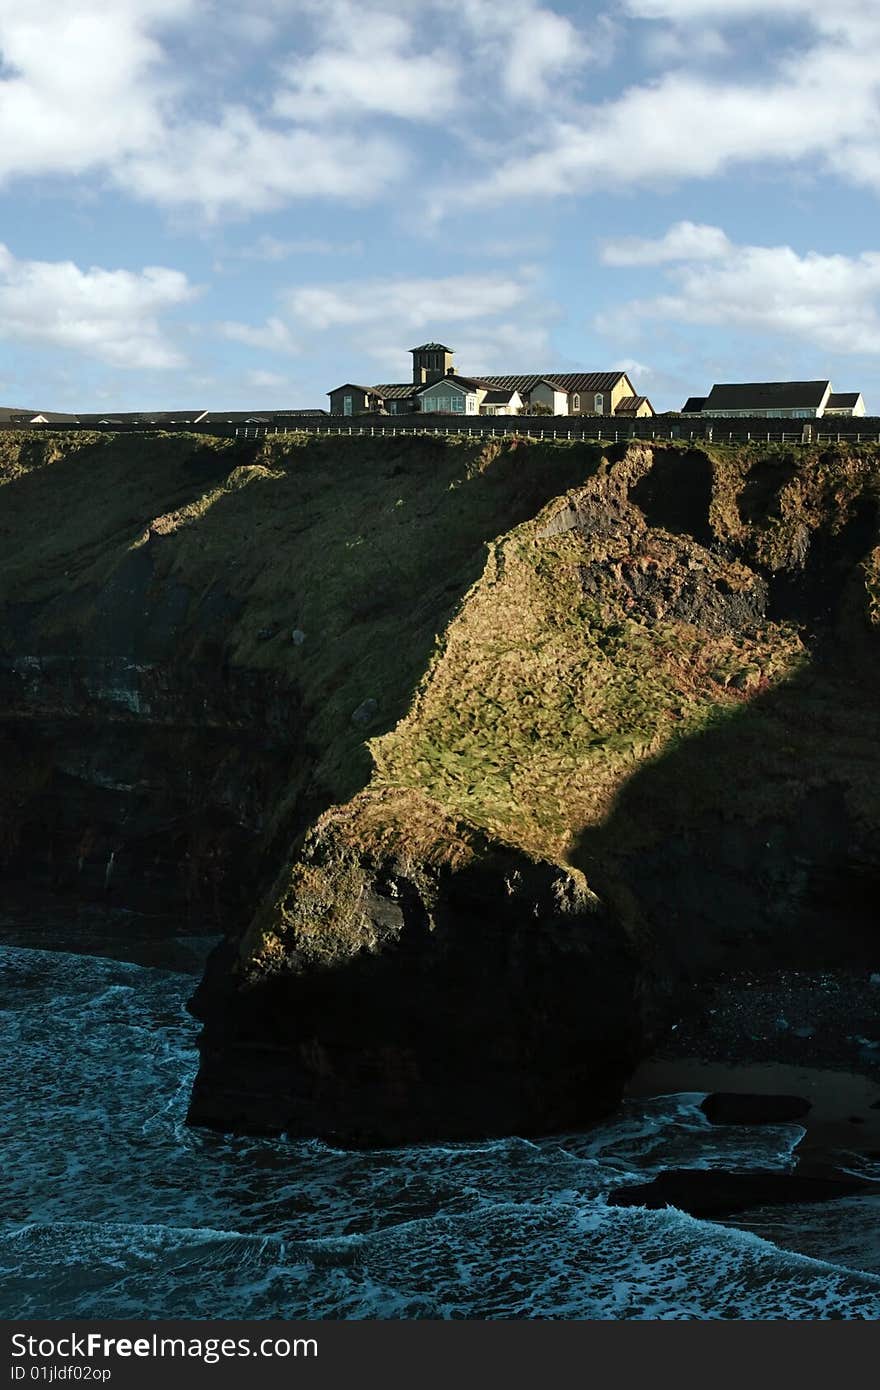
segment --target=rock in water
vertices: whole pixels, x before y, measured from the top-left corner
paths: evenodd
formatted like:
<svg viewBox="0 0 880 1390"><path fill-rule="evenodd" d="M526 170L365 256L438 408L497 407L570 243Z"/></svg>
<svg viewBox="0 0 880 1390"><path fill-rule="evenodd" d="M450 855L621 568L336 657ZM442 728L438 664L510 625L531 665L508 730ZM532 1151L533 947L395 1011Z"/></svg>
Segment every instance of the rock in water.
<svg viewBox="0 0 880 1390"><path fill-rule="evenodd" d="M667 1170L649 1183L617 1188L607 1199L614 1206L642 1206L652 1209L673 1206L695 1217L719 1217L766 1205L793 1205L822 1202L879 1189L877 1184L836 1171L816 1173L783 1173L759 1170L733 1173L699 1169Z"/></svg>
<svg viewBox="0 0 880 1390"><path fill-rule="evenodd" d="M712 1124L754 1125L792 1122L803 1118L811 1108L811 1102L799 1096L727 1092L716 1092L705 1097L700 1108Z"/></svg>

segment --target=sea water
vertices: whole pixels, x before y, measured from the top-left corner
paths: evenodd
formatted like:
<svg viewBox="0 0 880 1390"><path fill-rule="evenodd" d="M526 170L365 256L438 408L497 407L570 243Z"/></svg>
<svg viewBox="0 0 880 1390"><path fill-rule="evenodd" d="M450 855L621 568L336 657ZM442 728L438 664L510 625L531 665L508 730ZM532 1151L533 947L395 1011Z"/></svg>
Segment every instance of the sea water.
<svg viewBox="0 0 880 1390"><path fill-rule="evenodd" d="M708 1126L693 1093L627 1103L611 1121L581 1134L354 1152L311 1141L225 1136L186 1127L185 1113L196 1066L196 1023L185 1010L194 976L97 956L0 945L0 1146L0 1316L8 1318L560 1318L568 1319L875 1318L880 1314L880 1198L859 1197L819 1206L752 1213L734 1225L699 1221L672 1209L614 1208L606 1200L615 1187L676 1167L789 1166L802 1130L794 1125L741 1129Z"/></svg>

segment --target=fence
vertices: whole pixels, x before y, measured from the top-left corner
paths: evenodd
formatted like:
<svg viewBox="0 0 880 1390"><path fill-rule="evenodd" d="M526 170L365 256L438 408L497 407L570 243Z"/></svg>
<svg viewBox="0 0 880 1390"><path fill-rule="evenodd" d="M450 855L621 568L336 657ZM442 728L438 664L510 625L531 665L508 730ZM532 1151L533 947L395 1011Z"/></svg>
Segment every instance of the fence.
<svg viewBox="0 0 880 1390"><path fill-rule="evenodd" d="M133 423L99 426L67 422L35 426L2 422L0 429L22 429L55 432L99 431L111 433L182 432L256 440L275 434L303 434L369 437L426 435L488 438L512 436L534 440L577 440L612 443L628 440L733 443L755 442L797 444L832 442L880 443L880 417L808 421L752 419L735 422L720 418L651 417L630 422L614 417L553 417L545 416L477 417L464 421L418 416L356 416L356 423L342 417L334 419L283 421L249 425L232 422L171 423L160 426Z"/></svg>

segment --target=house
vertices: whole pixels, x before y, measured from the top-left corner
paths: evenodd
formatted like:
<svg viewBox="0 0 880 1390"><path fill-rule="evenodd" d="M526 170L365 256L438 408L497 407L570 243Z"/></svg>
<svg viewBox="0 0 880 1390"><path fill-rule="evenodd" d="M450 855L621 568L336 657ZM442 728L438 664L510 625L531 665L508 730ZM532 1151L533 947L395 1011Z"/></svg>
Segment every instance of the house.
<svg viewBox="0 0 880 1390"><path fill-rule="evenodd" d="M351 416L364 413L375 413L383 408L383 399L377 388L346 383L328 393L330 397L330 413Z"/></svg>
<svg viewBox="0 0 880 1390"><path fill-rule="evenodd" d="M831 383L826 380L795 382L731 383L715 384L707 397L689 397L681 413L727 418L794 418L801 419L820 418L825 414L853 415L866 413L861 393L832 393Z"/></svg>
<svg viewBox="0 0 880 1390"><path fill-rule="evenodd" d="M825 407L825 415L833 415L851 417L864 417L866 413L865 403L861 393L837 393L831 392Z"/></svg>
<svg viewBox="0 0 880 1390"><path fill-rule="evenodd" d="M624 417L632 419L649 417L654 415L654 411L648 398L644 396L627 396L620 399L614 412L616 417Z"/></svg>
<svg viewBox="0 0 880 1390"><path fill-rule="evenodd" d="M522 399L516 390L495 388L485 380L464 377L450 373L433 382L417 388L415 394L416 409L423 412L437 413L488 414L518 414L522 407Z"/></svg>
<svg viewBox="0 0 880 1390"><path fill-rule="evenodd" d="M454 369L454 351L439 342L428 342L410 350L413 357L412 382L356 386L348 383L329 392L331 414L355 414L366 413L411 414L417 412L463 415L505 415L537 412L558 415L621 415L630 418L655 414L648 398L637 395L625 372L589 373L541 373L510 375L463 376Z"/></svg>

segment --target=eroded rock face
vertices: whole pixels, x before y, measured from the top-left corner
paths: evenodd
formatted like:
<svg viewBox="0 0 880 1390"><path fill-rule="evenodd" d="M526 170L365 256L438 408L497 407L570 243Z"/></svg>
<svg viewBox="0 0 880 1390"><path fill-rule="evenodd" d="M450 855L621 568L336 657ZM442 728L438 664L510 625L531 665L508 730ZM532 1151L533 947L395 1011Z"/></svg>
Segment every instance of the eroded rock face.
<svg viewBox="0 0 880 1390"><path fill-rule="evenodd" d="M636 446L614 449L423 441L271 443L252 453L156 440L135 468L126 441L93 443L91 455L13 461L6 513L27 554L0 554L0 732L9 773L0 796L0 854L8 881L153 908L227 932L193 1004L205 1025L191 1121L220 1128L315 1134L361 1144L567 1129L610 1109L631 1066L690 990L731 970L815 969L819 962L877 970L875 888L880 879L879 460L871 453L809 451L775 458Z"/></svg>
<svg viewBox="0 0 880 1390"><path fill-rule="evenodd" d="M467 867L432 872L418 887L390 864L371 866L359 890L357 939L322 959L291 943L281 965L243 979L229 950L218 951L194 1005L207 1024L189 1121L222 1129L314 1135L356 1146L557 1131L593 1121L612 1110L638 1050L637 965L620 932L594 899L573 891L572 881L552 865L536 865L512 851L490 850Z"/></svg>

